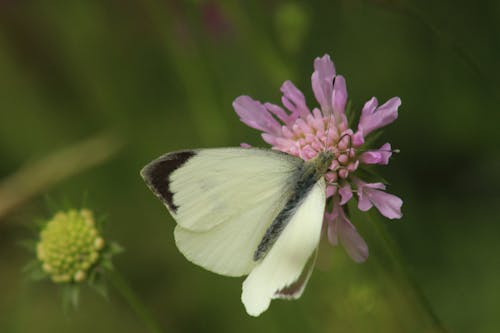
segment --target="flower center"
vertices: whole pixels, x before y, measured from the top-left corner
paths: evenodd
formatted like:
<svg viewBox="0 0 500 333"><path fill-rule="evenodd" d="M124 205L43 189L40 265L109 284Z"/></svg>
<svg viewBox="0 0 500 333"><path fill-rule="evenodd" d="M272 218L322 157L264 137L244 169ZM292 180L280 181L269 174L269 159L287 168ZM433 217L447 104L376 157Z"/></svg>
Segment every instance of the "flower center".
<svg viewBox="0 0 500 333"><path fill-rule="evenodd" d="M333 160L325 177L328 182L333 183L339 180L348 178L350 173L354 172L357 168L359 164L357 158L355 149L352 144L352 139L353 131L347 128L346 122L337 123L333 117L324 117L318 110L314 110L312 115L307 116L305 119L300 118L291 126L283 126L282 131L283 137L278 140L274 148L299 157L307 161L314 158L322 151L331 151L334 156Z"/></svg>
<svg viewBox="0 0 500 333"><path fill-rule="evenodd" d="M329 167L330 171L325 176L328 182L336 182L340 179L347 179L350 173L354 172L359 167L359 161L356 154L356 151L352 144L352 137L353 133L351 129L348 129L343 131L336 142L332 142L331 148L334 154L334 159Z"/></svg>

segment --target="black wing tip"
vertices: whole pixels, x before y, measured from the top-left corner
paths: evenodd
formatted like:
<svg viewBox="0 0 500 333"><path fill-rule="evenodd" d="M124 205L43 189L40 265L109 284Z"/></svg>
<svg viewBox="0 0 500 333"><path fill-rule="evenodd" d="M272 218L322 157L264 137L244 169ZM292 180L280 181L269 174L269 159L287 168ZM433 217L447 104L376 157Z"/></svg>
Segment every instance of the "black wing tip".
<svg viewBox="0 0 500 333"><path fill-rule="evenodd" d="M180 167L196 154L196 151L192 150L185 150L165 154L149 163L141 169L140 174L149 188L161 201L165 203L170 210L175 213L178 208L173 201L173 194L170 189L170 183L169 178L171 173Z"/></svg>

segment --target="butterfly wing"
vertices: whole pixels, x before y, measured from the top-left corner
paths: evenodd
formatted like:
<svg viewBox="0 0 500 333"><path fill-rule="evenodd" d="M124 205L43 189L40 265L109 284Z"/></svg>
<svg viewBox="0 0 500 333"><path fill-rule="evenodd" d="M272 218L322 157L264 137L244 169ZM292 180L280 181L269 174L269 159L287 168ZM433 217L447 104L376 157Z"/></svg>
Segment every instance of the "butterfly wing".
<svg viewBox="0 0 500 333"><path fill-rule="evenodd" d="M248 313L254 316L258 316L268 308L272 298L286 298L291 299L300 297L309 277L315 257L315 251L318 245L323 221L323 214L325 206L325 182L322 177L308 193L273 246L264 258L251 272L243 283L242 300Z"/></svg>
<svg viewBox="0 0 500 333"><path fill-rule="evenodd" d="M143 169L141 173L149 187L165 204L177 223L174 234L177 247L190 261L209 270L223 275L234 276L246 275L258 264L253 259L253 255L268 227L283 208L296 181L297 172L304 162L300 159L279 152L261 149L222 148L175 152L165 155L152 162Z"/></svg>

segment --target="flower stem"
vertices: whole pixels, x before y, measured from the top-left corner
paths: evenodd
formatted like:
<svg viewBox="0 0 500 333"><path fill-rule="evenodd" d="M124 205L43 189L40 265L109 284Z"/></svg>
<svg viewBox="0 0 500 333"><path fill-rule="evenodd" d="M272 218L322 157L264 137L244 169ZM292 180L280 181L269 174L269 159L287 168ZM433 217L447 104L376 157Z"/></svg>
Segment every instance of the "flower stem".
<svg viewBox="0 0 500 333"><path fill-rule="evenodd" d="M162 332L159 324L155 321L146 307L138 297L128 283L123 277L120 273L115 270L109 276L111 282L116 289L127 302L133 310L139 319L143 321L143 322L150 332L154 333L158 333Z"/></svg>

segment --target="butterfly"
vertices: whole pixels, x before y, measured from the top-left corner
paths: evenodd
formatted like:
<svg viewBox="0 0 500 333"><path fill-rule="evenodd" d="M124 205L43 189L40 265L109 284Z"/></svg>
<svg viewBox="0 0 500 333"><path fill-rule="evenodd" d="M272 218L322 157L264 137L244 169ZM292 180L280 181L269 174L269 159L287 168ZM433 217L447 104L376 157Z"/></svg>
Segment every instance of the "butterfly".
<svg viewBox="0 0 500 333"><path fill-rule="evenodd" d="M253 148L215 148L211 149L187 150L168 153L154 160L142 169L141 174L147 185L165 205L177 224L174 231L175 243L180 252L190 261L214 273L232 277L247 276L243 283L241 298L248 314L256 316L267 310L273 298L295 299L301 296L310 276L315 259L322 229L326 198L324 176L335 156L329 151L320 152L314 159L308 161L276 150Z"/></svg>

